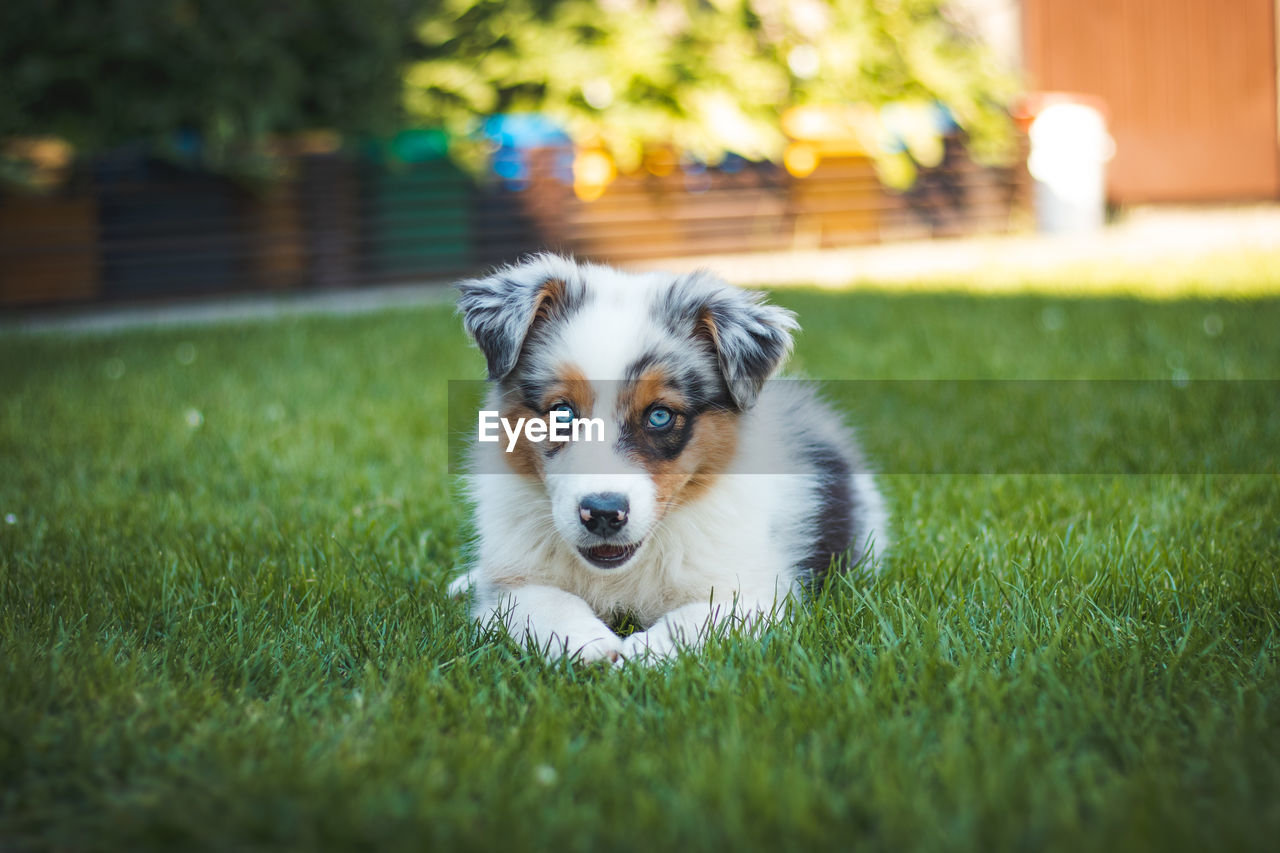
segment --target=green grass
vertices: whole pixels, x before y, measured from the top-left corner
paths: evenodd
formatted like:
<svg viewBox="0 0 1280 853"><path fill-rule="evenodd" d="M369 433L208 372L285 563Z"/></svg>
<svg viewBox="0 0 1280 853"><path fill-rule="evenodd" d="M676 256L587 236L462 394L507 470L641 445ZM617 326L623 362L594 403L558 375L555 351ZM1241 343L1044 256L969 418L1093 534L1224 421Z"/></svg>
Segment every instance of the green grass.
<svg viewBox="0 0 1280 853"><path fill-rule="evenodd" d="M446 380L477 376L482 366L443 307L352 318L313 318L214 328L0 339L0 517L0 659L0 849L506 848L660 850L676 848L1264 849L1280 834L1280 480L1268 462L1255 473L1201 473L1192 459L1179 474L928 474L932 463L895 466L894 423L908 423L917 453L936 439L942 470L969 470L964 437L985 421L1031 437L1051 426L1042 415L984 411L982 395L954 399L940 416L876 417L877 400L854 400L896 516L891 568L877 581L835 581L809 610L757 640L728 637L666 669L618 671L545 664L511 642L476 630L443 591L466 537L466 519L446 472ZM1219 301L781 291L805 324L796 366L822 378L1141 379L1280 379L1280 300ZM1265 414L1250 436L1274 461L1279 437ZM1231 436L1234 426L1206 410L1197 424Z"/></svg>

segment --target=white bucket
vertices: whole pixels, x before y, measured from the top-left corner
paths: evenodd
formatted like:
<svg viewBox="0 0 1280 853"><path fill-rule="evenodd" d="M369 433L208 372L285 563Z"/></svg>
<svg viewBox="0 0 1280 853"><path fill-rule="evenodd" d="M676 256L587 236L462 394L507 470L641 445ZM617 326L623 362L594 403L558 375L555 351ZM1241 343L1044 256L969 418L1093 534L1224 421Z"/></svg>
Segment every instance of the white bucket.
<svg viewBox="0 0 1280 853"><path fill-rule="evenodd" d="M1101 229L1105 219L1105 185L1106 163L1114 157L1115 145L1107 131L1104 118L1095 108L1077 103L1054 103L1041 110L1029 128L1030 146L1028 168L1033 178L1037 224L1040 231L1055 234L1087 233Z"/></svg>

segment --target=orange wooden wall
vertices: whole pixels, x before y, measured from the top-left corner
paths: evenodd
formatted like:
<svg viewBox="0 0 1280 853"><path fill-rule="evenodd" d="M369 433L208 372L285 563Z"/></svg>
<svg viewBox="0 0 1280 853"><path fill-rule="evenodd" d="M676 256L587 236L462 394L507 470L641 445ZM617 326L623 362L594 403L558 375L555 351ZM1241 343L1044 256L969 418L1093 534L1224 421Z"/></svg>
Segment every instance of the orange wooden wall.
<svg viewBox="0 0 1280 853"><path fill-rule="evenodd" d="M1259 199L1280 197L1280 146L1278 140L1275 0L1023 0L1024 41L1029 84L1037 90L1072 91L1099 96L1106 102L1117 151L1109 172L1109 195L1117 202Z"/></svg>

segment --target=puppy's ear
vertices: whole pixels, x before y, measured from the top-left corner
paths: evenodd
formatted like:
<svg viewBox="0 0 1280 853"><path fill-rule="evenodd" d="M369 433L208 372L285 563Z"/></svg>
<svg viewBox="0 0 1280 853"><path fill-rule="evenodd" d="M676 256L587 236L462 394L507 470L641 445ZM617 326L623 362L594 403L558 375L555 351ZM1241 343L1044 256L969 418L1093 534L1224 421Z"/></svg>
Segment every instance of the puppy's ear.
<svg viewBox="0 0 1280 853"><path fill-rule="evenodd" d="M577 266L573 261L552 255L539 255L525 262L504 268L485 278L466 280L455 285L459 293L457 304L466 329L486 357L489 380L504 380L515 367L525 342L544 322L567 315L578 308L585 298L585 288L579 278Z"/></svg>
<svg viewBox="0 0 1280 853"><path fill-rule="evenodd" d="M698 272L677 280L672 290L668 322L678 334L687 334L708 342L715 352L720 370L735 406L742 411L754 404L765 381L776 371L793 346L792 331L799 329L794 313L786 309L765 303L763 293L738 289L710 273Z"/></svg>

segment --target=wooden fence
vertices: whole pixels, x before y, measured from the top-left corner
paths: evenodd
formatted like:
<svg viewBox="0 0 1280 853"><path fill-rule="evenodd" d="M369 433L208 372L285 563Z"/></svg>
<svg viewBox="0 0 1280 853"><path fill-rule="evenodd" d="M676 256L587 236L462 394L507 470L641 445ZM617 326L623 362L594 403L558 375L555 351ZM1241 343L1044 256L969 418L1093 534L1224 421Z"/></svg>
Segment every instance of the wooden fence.
<svg viewBox="0 0 1280 853"><path fill-rule="evenodd" d="M1023 168L981 168L968 159L958 141L950 141L942 165L923 171L913 190L896 194L883 188L866 158L825 159L811 176L796 179L776 165L739 162L721 169L676 170L667 175L620 176L597 201L581 201L564 179L567 151L549 148L528 152L528 176L516 185L478 184L444 160L381 167L339 155L301 157L291 178L260 192L248 192L227 181L138 160L100 161L51 197L0 196L0 304L5 307L183 297L197 294L344 287L400 281L449 279L544 248L612 262L690 255L842 246L881 241L1007 231L1027 208L1028 184Z"/></svg>
<svg viewBox="0 0 1280 853"><path fill-rule="evenodd" d="M1108 166L1109 197L1118 203L1280 199L1280 127L1277 123L1277 24L1274 0L1023 0L1023 14L1027 67L1032 87L1088 94L1103 103L1116 145L1115 159Z"/></svg>

